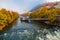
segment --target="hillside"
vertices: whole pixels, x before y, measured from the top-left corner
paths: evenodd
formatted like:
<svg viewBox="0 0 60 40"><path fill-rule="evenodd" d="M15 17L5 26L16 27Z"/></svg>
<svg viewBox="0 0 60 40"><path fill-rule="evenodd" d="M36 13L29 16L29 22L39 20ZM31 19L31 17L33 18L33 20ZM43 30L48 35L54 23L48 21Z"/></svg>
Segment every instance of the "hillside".
<svg viewBox="0 0 60 40"><path fill-rule="evenodd" d="M60 2L48 2L50 3L39 4L37 5L32 9L29 11L31 12L41 8L43 6L52 7L52 6L56 7L60 7Z"/></svg>

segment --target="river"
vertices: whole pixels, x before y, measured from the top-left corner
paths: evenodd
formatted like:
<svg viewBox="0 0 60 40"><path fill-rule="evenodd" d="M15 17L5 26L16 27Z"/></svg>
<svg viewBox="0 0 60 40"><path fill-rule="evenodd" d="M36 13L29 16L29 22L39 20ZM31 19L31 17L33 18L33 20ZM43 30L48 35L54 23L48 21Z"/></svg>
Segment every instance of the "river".
<svg viewBox="0 0 60 40"><path fill-rule="evenodd" d="M4 29L5 30L0 31L0 40L60 40L60 27L47 25L43 23L35 22L21 22L19 18L18 19L18 20L13 23Z"/></svg>

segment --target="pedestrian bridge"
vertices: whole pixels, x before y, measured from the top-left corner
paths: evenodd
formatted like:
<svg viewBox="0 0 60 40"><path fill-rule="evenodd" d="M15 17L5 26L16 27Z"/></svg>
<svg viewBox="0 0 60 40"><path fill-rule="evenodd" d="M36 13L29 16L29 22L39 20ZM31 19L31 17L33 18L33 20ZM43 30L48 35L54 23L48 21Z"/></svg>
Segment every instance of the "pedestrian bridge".
<svg viewBox="0 0 60 40"><path fill-rule="evenodd" d="M48 18L32 18L29 20L37 20L44 21L48 21Z"/></svg>
<svg viewBox="0 0 60 40"><path fill-rule="evenodd" d="M47 18L24 18L24 17L20 20L36 20L45 21L49 21L49 19ZM56 20L59 20L60 19L60 15L57 15L56 18Z"/></svg>

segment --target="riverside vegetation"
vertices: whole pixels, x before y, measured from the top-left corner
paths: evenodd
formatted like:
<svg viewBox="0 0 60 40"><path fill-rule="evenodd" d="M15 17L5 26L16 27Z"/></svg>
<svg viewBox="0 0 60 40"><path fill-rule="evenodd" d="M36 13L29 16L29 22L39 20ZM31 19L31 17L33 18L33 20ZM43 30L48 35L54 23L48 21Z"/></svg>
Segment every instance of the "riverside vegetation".
<svg viewBox="0 0 60 40"><path fill-rule="evenodd" d="M37 10L32 12L30 16L30 18L47 18L52 22L54 22L56 20L56 16L59 15L60 15L60 8L56 8L54 7L48 8L45 6Z"/></svg>
<svg viewBox="0 0 60 40"><path fill-rule="evenodd" d="M52 7L49 8L45 6L42 7L36 10L31 12L32 13L27 12L23 14L26 16L28 16L31 18L48 18L50 24L54 24L52 23L57 24L55 23L56 21L60 22L60 18L57 19L57 16L60 15L60 8ZM29 15L29 14L30 14L31 15Z"/></svg>
<svg viewBox="0 0 60 40"><path fill-rule="evenodd" d="M0 30L1 30L6 26L11 23L17 18L19 17L19 14L16 12L11 11L7 10L4 8L3 7L0 11Z"/></svg>

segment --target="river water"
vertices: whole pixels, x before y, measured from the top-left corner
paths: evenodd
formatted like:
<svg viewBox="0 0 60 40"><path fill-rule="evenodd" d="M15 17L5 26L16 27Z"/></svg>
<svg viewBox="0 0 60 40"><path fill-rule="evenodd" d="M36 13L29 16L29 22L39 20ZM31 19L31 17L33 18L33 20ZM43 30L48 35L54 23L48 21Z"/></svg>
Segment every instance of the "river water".
<svg viewBox="0 0 60 40"><path fill-rule="evenodd" d="M60 27L47 25L43 23L37 22L21 22L19 18L18 20L13 23L4 29L5 30L0 31L0 40L60 40Z"/></svg>

